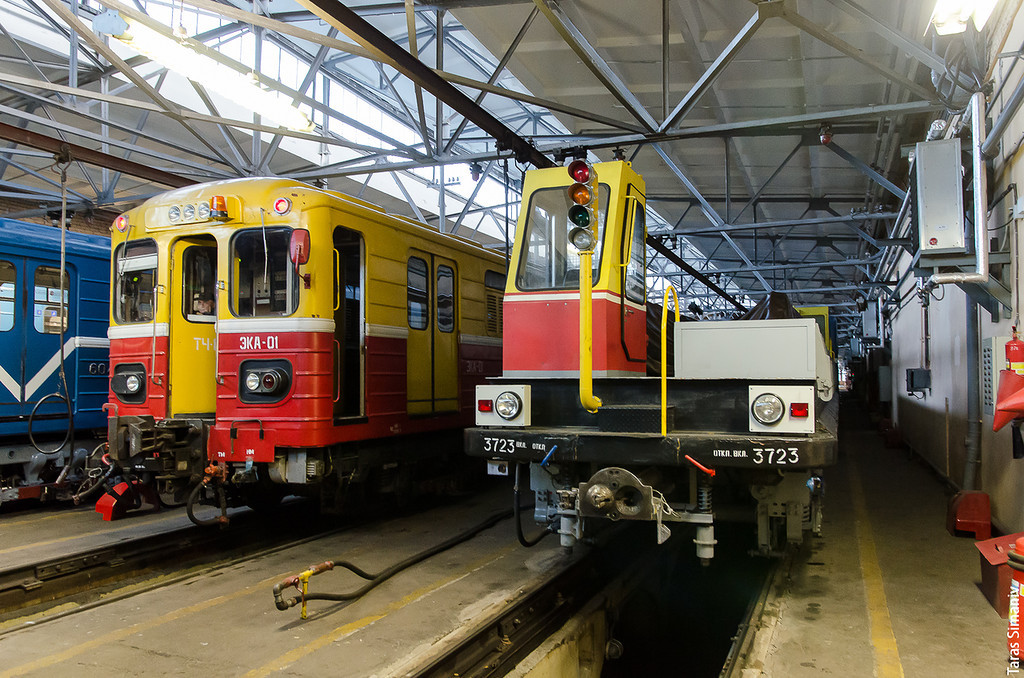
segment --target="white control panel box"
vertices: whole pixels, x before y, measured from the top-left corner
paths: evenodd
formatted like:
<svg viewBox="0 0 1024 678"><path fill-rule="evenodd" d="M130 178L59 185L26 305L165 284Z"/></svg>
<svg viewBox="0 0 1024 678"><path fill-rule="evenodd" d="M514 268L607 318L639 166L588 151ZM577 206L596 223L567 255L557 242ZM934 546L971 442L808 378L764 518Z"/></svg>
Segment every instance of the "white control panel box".
<svg viewBox="0 0 1024 678"><path fill-rule="evenodd" d="M917 204L920 250L923 254L966 253L963 199L963 179L961 157L961 144L958 138L916 143L915 151L915 165L917 177Z"/></svg>
<svg viewBox="0 0 1024 678"><path fill-rule="evenodd" d="M818 396L827 402L835 395L832 362L814 318L794 318L790 319L749 320L675 323L675 378L692 379L739 379L748 381L777 379L814 380L817 386Z"/></svg>

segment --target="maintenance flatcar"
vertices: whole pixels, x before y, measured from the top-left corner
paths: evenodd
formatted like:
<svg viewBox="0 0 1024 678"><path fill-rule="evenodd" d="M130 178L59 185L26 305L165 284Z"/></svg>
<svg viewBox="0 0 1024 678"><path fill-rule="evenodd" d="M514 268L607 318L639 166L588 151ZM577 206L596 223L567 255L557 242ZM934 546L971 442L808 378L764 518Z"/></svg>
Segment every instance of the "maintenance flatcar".
<svg viewBox="0 0 1024 678"><path fill-rule="evenodd" d="M536 496L534 518L570 546L607 521L634 520L655 522L658 541L668 538L670 522L693 524L699 558L713 557L715 515L745 513L756 522L759 549L768 553L820 526L821 469L835 463L837 397L832 359L815 317L796 317L718 322L675 322L673 354L666 352L667 317L660 318L661 336L649 338L647 317L645 183L626 161L591 164L579 158L568 166L528 171L504 300L503 377L478 388L476 426L465 431L467 453L487 460L493 474L514 473L517 510L521 468L529 467L529 483ZM661 357L648 361L648 341L661 349ZM522 543L534 541L519 533Z"/></svg>
<svg viewBox="0 0 1024 678"><path fill-rule="evenodd" d="M65 264L61 271L61 230L52 226L0 219L0 503L23 499L67 499L83 479L86 458L104 437L108 358L107 321L110 238L71 232L65 232Z"/></svg>
<svg viewBox="0 0 1024 678"><path fill-rule="evenodd" d="M505 260L475 244L383 210L357 198L284 179L254 178L202 184L165 193L118 217L113 228L109 456L143 487L156 487L165 503L200 502L266 504L286 493L317 494L324 510L335 510L367 488L405 494L414 480L461 455L461 428L473 422L474 386L499 371Z"/></svg>

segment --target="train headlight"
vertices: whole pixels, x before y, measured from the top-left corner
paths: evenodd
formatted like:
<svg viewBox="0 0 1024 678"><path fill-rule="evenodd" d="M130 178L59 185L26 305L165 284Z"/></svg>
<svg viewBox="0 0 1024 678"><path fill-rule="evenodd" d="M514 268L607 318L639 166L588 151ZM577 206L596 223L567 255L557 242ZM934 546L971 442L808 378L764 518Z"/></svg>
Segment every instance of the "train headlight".
<svg viewBox="0 0 1024 678"><path fill-rule="evenodd" d="M506 391L497 396L494 401L494 411L501 417L506 420L511 420L516 418L522 410L522 400L514 392Z"/></svg>
<svg viewBox="0 0 1024 678"><path fill-rule="evenodd" d="M785 412L785 406L781 398L771 393L765 393L756 397L751 406L751 412L755 419L762 424L767 425L775 424L780 421Z"/></svg>
<svg viewBox="0 0 1024 678"><path fill-rule="evenodd" d="M146 367L140 363L121 363L113 366L109 384L111 391L120 402L136 405L145 404L147 397L147 376Z"/></svg>
<svg viewBox="0 0 1024 678"><path fill-rule="evenodd" d="M181 208L175 204L168 209L168 217L171 222L178 222L181 218Z"/></svg>
<svg viewBox="0 0 1024 678"><path fill-rule="evenodd" d="M211 214L210 206L208 202L200 202L197 207L198 217L202 220L206 220L210 218Z"/></svg>
<svg viewBox="0 0 1024 678"><path fill-rule="evenodd" d="M249 372L245 378L245 386L248 391L255 393L260 389L261 383L261 377L259 373L255 372Z"/></svg>
<svg viewBox="0 0 1024 678"><path fill-rule="evenodd" d="M242 402L248 404L266 404L279 402L288 396L290 390L293 372L291 364L288 360L280 359L250 359L242 362L239 371L239 397Z"/></svg>
<svg viewBox="0 0 1024 678"><path fill-rule="evenodd" d="M126 392L129 394L133 394L138 393L142 385L142 382L139 376L135 374L130 374L125 379L124 383Z"/></svg>

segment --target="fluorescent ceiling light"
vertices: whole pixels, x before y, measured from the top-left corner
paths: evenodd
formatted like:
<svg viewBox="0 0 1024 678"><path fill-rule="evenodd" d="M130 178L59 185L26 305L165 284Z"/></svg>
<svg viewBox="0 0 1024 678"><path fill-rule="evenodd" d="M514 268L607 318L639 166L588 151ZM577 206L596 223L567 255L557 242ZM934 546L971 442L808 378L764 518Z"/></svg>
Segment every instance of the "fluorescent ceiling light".
<svg viewBox="0 0 1024 678"><path fill-rule="evenodd" d="M973 20L977 30L981 31L999 0L937 0L931 19L936 31L940 35L946 35L965 31L968 20Z"/></svg>
<svg viewBox="0 0 1024 678"><path fill-rule="evenodd" d="M164 67L206 87L209 91L222 95L287 128L298 131L308 132L313 129L313 124L305 113L277 94L260 86L257 76L253 73L246 74L233 69L193 49L185 43L168 36L132 19L126 19L128 30L112 37Z"/></svg>

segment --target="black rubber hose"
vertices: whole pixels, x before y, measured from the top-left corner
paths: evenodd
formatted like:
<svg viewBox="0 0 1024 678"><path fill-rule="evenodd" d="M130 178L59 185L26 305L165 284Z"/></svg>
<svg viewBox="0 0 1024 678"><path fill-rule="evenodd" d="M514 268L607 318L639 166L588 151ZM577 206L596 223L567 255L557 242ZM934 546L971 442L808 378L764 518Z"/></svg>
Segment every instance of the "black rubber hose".
<svg viewBox="0 0 1024 678"><path fill-rule="evenodd" d="M113 474L117 467L115 463L108 463L107 469L99 476L95 478L95 483L84 490L81 488L94 478L86 478L79 486L78 492L72 496L73 503L77 505L96 494L100 489L104 488L106 482ZM93 454L103 446L102 444L95 449Z"/></svg>
<svg viewBox="0 0 1024 678"><path fill-rule="evenodd" d="M221 515L215 518L205 520L197 518L194 513L194 505L199 493L206 484L200 481L191 491L186 502L186 511L189 518L194 524L203 527L209 527L218 525L224 528L227 524L226 509L226 496L222 486L218 485L217 490Z"/></svg>
<svg viewBox="0 0 1024 678"><path fill-rule="evenodd" d="M324 571L336 567L345 568L360 577L369 581L366 585L352 592L335 594L327 593L307 593L304 600L349 601L357 599L396 574L435 555L471 539L479 533L510 517L512 512L504 511L495 514L471 528L443 542L403 560L376 574L370 574L348 561L327 561ZM297 577L291 577L273 586L276 609L285 610L300 603L302 598L284 599L282 594L285 589L297 584Z"/></svg>
<svg viewBox="0 0 1024 678"><path fill-rule="evenodd" d="M520 471L522 464L517 462L515 472L513 498L513 512L517 539L522 546L529 548L538 544L543 538L552 533L552 526L550 525L544 528L543 531L533 538L527 539L524 534L520 516L522 509L520 505Z"/></svg>
<svg viewBox="0 0 1024 678"><path fill-rule="evenodd" d="M73 415L70 400L67 396L58 392L54 392L41 398L34 406L29 416L27 429L30 442L37 451L45 455L50 455L59 453L71 440L73 436ZM54 398L62 400L66 405L68 421L69 423L65 433L65 437L56 448L49 450L43 450L36 440L33 431L33 424L39 408L44 402Z"/></svg>

